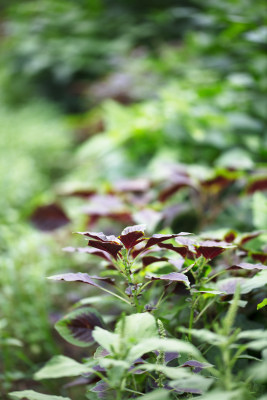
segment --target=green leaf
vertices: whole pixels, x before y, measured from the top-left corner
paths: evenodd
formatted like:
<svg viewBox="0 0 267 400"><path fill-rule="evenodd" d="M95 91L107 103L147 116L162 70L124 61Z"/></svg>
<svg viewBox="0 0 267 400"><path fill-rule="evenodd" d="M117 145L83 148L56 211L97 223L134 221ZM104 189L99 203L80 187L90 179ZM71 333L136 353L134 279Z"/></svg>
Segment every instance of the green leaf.
<svg viewBox="0 0 267 400"><path fill-rule="evenodd" d="M74 345L81 347L88 347L94 342L92 334L93 330L96 326L104 327L104 323L100 314L95 310L89 307L84 307L75 310L66 315L64 318L60 320L56 323L55 327L58 332L65 340Z"/></svg>
<svg viewBox="0 0 267 400"><path fill-rule="evenodd" d="M202 392L206 392L210 387L214 381L214 379L213 378L209 378L199 375L195 374L192 374L192 375L181 379L181 378L173 380L174 381L169 382L169 385L177 389L181 389L181 391L188 391L191 389L195 390L199 390L202 394Z"/></svg>
<svg viewBox="0 0 267 400"><path fill-rule="evenodd" d="M145 363L147 364L138 364L137 368L141 370L150 371L155 371L163 373L165 376L171 379L183 379L191 377L193 374L189 372L187 368L179 367L170 367L162 365L155 364L149 363Z"/></svg>
<svg viewBox="0 0 267 400"><path fill-rule="evenodd" d="M267 340L267 330L257 329L253 330L247 330L243 331L238 334L237 339L263 339Z"/></svg>
<svg viewBox="0 0 267 400"><path fill-rule="evenodd" d="M267 304L267 298L265 298L262 302L257 305L257 310L258 310L266 306Z"/></svg>
<svg viewBox="0 0 267 400"><path fill-rule="evenodd" d="M13 399L18 399L37 400L70 400L70 398L68 397L56 396L39 393L32 390L25 390L23 391L17 391L9 393L9 396Z"/></svg>
<svg viewBox="0 0 267 400"><path fill-rule="evenodd" d="M60 355L59 356L55 356L41 369L34 375L34 379L38 380L47 379L51 379L65 377L74 376L78 376L84 373L92 372L91 368L76 361L68 357Z"/></svg>
<svg viewBox="0 0 267 400"><path fill-rule="evenodd" d="M144 339L158 336L158 332L155 319L151 314L147 313L139 313L128 316L121 320L119 322L116 326L115 332L121 335L128 343L133 344L137 343L141 340Z"/></svg>
<svg viewBox="0 0 267 400"><path fill-rule="evenodd" d="M245 294L250 292L255 289L259 288L267 284L267 271L265 270L258 273L252 278L246 280L246 282L241 284L241 294Z"/></svg>
<svg viewBox="0 0 267 400"><path fill-rule="evenodd" d="M201 357L200 353L194 346L187 342L182 341L177 339L165 339L152 338L146 339L141 340L138 344L132 347L129 352L127 357L127 361L132 362L140 357L144 354L150 352L154 350L169 352L175 352L191 354L197 358Z"/></svg>
<svg viewBox="0 0 267 400"><path fill-rule="evenodd" d="M154 391L146 394L140 397L136 398L136 400L169 400L170 398L170 392L166 390L162 389L158 389Z"/></svg>
<svg viewBox="0 0 267 400"><path fill-rule="evenodd" d="M179 328L179 331L189 333L189 331L191 335L194 336L201 341L209 343L215 345L217 345L225 343L228 339L227 338L223 336L210 331L205 329L192 329L182 328L183 327Z"/></svg>
<svg viewBox="0 0 267 400"><path fill-rule="evenodd" d="M242 392L238 390L234 391L213 391L203 395L202 395L196 398L199 400L215 400L213 399L220 400L243 400L244 398L244 393L240 393Z"/></svg>
<svg viewBox="0 0 267 400"><path fill-rule="evenodd" d="M106 330L99 327L96 327L93 332L92 335L96 342L98 342L100 346L101 346L107 350L111 353L113 353L119 351L119 346L120 338L118 334L110 332Z"/></svg>

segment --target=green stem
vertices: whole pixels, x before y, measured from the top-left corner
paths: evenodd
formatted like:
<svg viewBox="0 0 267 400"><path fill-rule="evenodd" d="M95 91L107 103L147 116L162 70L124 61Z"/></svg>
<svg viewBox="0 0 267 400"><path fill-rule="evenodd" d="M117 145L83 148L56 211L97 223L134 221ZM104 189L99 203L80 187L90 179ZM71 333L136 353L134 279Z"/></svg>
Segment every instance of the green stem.
<svg viewBox="0 0 267 400"><path fill-rule="evenodd" d="M196 323L200 318L206 311L215 301L215 299L213 299L208 303L207 304L198 315L193 322Z"/></svg>
<svg viewBox="0 0 267 400"><path fill-rule="evenodd" d="M102 290L116 297L130 305L132 304L127 300L113 292L109 291L109 290L102 287L101 288Z"/></svg>

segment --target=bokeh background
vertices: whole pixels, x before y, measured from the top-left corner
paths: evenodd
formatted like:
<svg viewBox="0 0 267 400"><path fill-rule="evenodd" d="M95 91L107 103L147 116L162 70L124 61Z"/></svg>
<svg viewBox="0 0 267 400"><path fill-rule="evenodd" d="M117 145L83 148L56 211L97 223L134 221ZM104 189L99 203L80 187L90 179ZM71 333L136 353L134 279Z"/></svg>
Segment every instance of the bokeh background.
<svg viewBox="0 0 267 400"><path fill-rule="evenodd" d="M54 354L63 353L77 357L73 349L61 340L53 329L53 324L72 304L83 296L83 288L47 283L46 276L71 270L86 270L88 262L83 255L71 256L60 249L78 241L71 232L89 228L117 234L126 224L146 222L152 233L169 225L173 230L197 232L201 230L235 229L241 232L267 228L266 173L267 147L266 125L267 45L266 0L163 0L58 0L2 1L0 7L0 243L0 392L4 400L8 391L29 388L57 392L57 384L52 382L37 383L32 380L32 373ZM195 182L204 182L214 196L201 198L188 194L188 176ZM158 199L156 185L161 189L169 182L186 188L170 198L164 191ZM116 191L144 194L135 201L114 197ZM79 399L79 390L74 398Z"/></svg>

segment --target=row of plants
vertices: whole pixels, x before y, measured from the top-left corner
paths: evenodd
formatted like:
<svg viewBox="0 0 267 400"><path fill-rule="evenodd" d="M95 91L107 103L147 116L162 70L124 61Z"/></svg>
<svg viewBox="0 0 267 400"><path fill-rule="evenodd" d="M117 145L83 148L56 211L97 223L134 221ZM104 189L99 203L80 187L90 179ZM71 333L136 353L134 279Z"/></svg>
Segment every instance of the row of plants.
<svg viewBox="0 0 267 400"><path fill-rule="evenodd" d="M66 356L56 356L35 374L35 379L40 380L80 376L64 387L87 384L86 399L165 398L186 398L201 394L199 398L208 399L217 396L221 399L257 399L266 389L265 365L267 340L262 310L266 303L267 266L248 262L247 252L243 250L244 244L261 235L260 231L234 237L231 232L225 237L225 241L213 240L204 240L199 237L192 237L186 231L175 234L155 234L149 237L145 236L145 225L135 225L124 229L118 237L95 232L80 232L88 241L88 247L66 249L96 256L105 260L105 264L98 266L98 275L83 273L68 273L51 276L50 279L85 283L104 292L101 296L87 298L74 305L74 309L56 324L56 329L64 339L77 346L92 347L84 355L82 364ZM52 397L27 391L10 393L12 398L47 399Z"/></svg>

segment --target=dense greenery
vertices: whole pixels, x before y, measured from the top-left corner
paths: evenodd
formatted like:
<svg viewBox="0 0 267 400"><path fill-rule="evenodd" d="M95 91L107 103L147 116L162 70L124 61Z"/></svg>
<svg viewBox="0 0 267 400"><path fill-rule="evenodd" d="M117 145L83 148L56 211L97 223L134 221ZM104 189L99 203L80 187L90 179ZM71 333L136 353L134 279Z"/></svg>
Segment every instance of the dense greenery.
<svg viewBox="0 0 267 400"><path fill-rule="evenodd" d="M182 399L266 399L266 291L267 233L266 160L267 156L266 115L267 61L265 52L267 39L266 6L264 1L239 0L177 1L42 0L18 2L3 2L0 35L0 106L0 239L0 394L2 399L17 398L37 399L69 398L77 400L105 398ZM168 237L135 258L136 243L121 245L123 228L136 225L125 233L138 236L144 243L155 233ZM53 283L45 278L52 275L64 280L80 280L90 285ZM84 248L82 238L71 233L90 230L89 247ZM182 231L193 232L192 236L170 236ZM98 236L100 231L116 237Z"/></svg>

